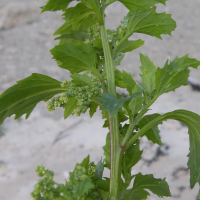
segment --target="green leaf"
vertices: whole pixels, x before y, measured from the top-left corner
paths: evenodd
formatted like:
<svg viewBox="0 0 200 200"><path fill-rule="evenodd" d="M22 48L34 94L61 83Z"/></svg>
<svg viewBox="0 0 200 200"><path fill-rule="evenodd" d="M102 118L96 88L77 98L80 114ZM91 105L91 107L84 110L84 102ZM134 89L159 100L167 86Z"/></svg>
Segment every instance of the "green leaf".
<svg viewBox="0 0 200 200"><path fill-rule="evenodd" d="M134 88L136 84L131 74L124 71L115 70L115 81L116 81L115 83L117 87L126 88L129 93L130 96L134 94L133 92L133 88Z"/></svg>
<svg viewBox="0 0 200 200"><path fill-rule="evenodd" d="M38 102L42 101L46 101L55 95L60 93L66 90L59 85L62 83L48 76L34 73L30 76L24 79L17 82L17 84L11 87L5 91L0 95L0 125L5 119L5 118L9 117L14 114L15 114L15 119L19 118L20 117L24 114L26 114L26 119L28 118L32 111L34 109Z"/></svg>
<svg viewBox="0 0 200 200"><path fill-rule="evenodd" d="M75 7L71 7L65 10L65 13L63 14L64 18L66 21L63 25L56 30L53 35L57 35L59 34L61 35L61 39L66 37L68 38L82 40L86 37L90 37L88 36L86 36L84 31L85 31L91 26L96 23L97 23L97 20L94 12L84 4L82 3L78 3Z"/></svg>
<svg viewBox="0 0 200 200"><path fill-rule="evenodd" d="M95 167L97 171L96 175L97 179L102 179L104 168L104 163L102 161L102 157L101 159L97 164Z"/></svg>
<svg viewBox="0 0 200 200"><path fill-rule="evenodd" d="M79 185L78 194L81 196L87 192L91 189L94 188L94 185L89 177L86 177L85 179L81 181Z"/></svg>
<svg viewBox="0 0 200 200"><path fill-rule="evenodd" d="M90 108L89 112L91 119L92 117L96 111L98 106L98 104L94 102L92 102Z"/></svg>
<svg viewBox="0 0 200 200"><path fill-rule="evenodd" d="M173 61L168 64L168 60L165 65L162 69L160 68L157 69L155 74L155 78L156 94L155 94L157 97L164 93L166 93L174 90L183 85L188 85L187 81L189 76L189 72L188 67L192 67L196 69L200 64L200 61L196 60L197 59L188 58L188 55L186 55L180 58L176 57Z"/></svg>
<svg viewBox="0 0 200 200"><path fill-rule="evenodd" d="M76 109L78 107L77 102L78 104L78 100L74 97L69 97L67 102L66 102L64 114L64 119L65 119L70 115L73 113L74 109Z"/></svg>
<svg viewBox="0 0 200 200"><path fill-rule="evenodd" d="M98 48L99 49L103 49L102 41L101 38L98 38L94 40L93 43L94 47Z"/></svg>
<svg viewBox="0 0 200 200"><path fill-rule="evenodd" d="M125 153L125 160L126 168L128 171L132 169L131 168L141 159L142 152L144 151L140 151L140 144L138 143L134 145L133 145L130 147L129 147Z"/></svg>
<svg viewBox="0 0 200 200"><path fill-rule="evenodd" d="M51 51L53 58L60 62L58 62L59 67L69 70L72 74L75 73L79 73L84 71L88 71L96 73L98 73L96 69L97 57L95 50L90 44L86 44L82 42L78 43L79 44L73 43L69 41L63 41L63 43L59 45L56 45Z"/></svg>
<svg viewBox="0 0 200 200"><path fill-rule="evenodd" d="M114 49L115 54L120 53L120 52L123 53L129 52L137 48L138 48L144 44L144 41L140 39L138 40L129 40L128 39L124 40L121 44L120 42L120 45L115 48L117 49Z"/></svg>
<svg viewBox="0 0 200 200"><path fill-rule="evenodd" d="M85 168L87 172L90 160L90 156L89 155L85 158L84 158L80 165L80 166Z"/></svg>
<svg viewBox="0 0 200 200"><path fill-rule="evenodd" d="M95 185L99 186L97 187L103 190L104 191L109 192L110 184L110 180L108 177L106 180L100 179L95 181Z"/></svg>
<svg viewBox="0 0 200 200"><path fill-rule="evenodd" d="M151 192L155 194L159 197L162 197L167 196L167 197L171 196L169 189L169 187L165 179L155 179L152 174L148 175L143 175L140 173L136 175L133 186L133 190L138 189L147 189L151 191Z"/></svg>
<svg viewBox="0 0 200 200"><path fill-rule="evenodd" d="M92 87L93 83L92 82L92 77L89 76L85 74L78 74L76 73L69 76L72 78L72 83L74 83L76 85L84 86L88 86Z"/></svg>
<svg viewBox="0 0 200 200"><path fill-rule="evenodd" d="M142 11L149 9L154 6L156 5L154 4L161 3L165 5L165 2L168 0L138 0L140 1L136 0L118 0L122 3L130 10L133 11L137 9L137 10Z"/></svg>
<svg viewBox="0 0 200 200"><path fill-rule="evenodd" d="M109 113L111 117L114 116L123 105L124 102L132 98L136 98L139 93L135 93L135 94L131 96L126 98L118 99L113 95L107 93L103 93L102 96L103 97L101 97L96 101L102 102L103 107L101 108L104 110L108 110Z"/></svg>
<svg viewBox="0 0 200 200"><path fill-rule="evenodd" d="M125 19L128 19L127 30L125 35L119 42L118 46L125 40L131 36L134 32L146 34L157 37L157 38L162 39L160 34L166 34L171 35L171 33L176 27L176 22L172 19L170 14L160 13L156 13L156 8L154 7L150 9L142 12L141 12L137 10L133 12L129 12Z"/></svg>
<svg viewBox="0 0 200 200"><path fill-rule="evenodd" d="M120 65L122 60L123 60L124 56L124 54L120 53L119 53L114 57L113 62L113 66L116 70L116 67Z"/></svg>
<svg viewBox="0 0 200 200"><path fill-rule="evenodd" d="M146 136L148 139L149 140L153 142L154 144L156 143L160 145L162 145L161 139L159 134L160 132L157 125L152 127L150 127L152 128L148 130L143 136ZM139 125L138 123L140 129L141 129L147 124L151 121L161 115L157 114L153 114L151 115L145 115L142 119L141 121L140 119Z"/></svg>
<svg viewBox="0 0 200 200"><path fill-rule="evenodd" d="M105 157L104 162L105 160L105 167L109 168L110 170L110 133L108 133L106 137L106 142L105 146L103 146L104 153Z"/></svg>
<svg viewBox="0 0 200 200"><path fill-rule="evenodd" d="M140 75L143 81L142 86L148 94L151 94L155 89L155 73L157 69L155 65L153 63L148 57L149 56L145 56L141 54L140 53L140 58L142 66L140 68L143 74L141 75Z"/></svg>
<svg viewBox="0 0 200 200"><path fill-rule="evenodd" d="M83 42L87 40L87 39L91 39L91 38L87 33L86 31L74 31L72 32L68 33L70 34L63 34L60 36L55 38L56 41L57 39L64 40L72 40L70 39L74 40L83 41Z"/></svg>
<svg viewBox="0 0 200 200"><path fill-rule="evenodd" d="M132 93L139 93L136 98L131 99L130 104L129 102L128 107L131 111L132 113L132 117L133 116L141 110L143 105L142 89L141 88L139 85L134 85L136 86L132 89Z"/></svg>
<svg viewBox="0 0 200 200"><path fill-rule="evenodd" d="M146 191L142 189L138 189L133 191L132 192L130 188L129 190L125 191L127 192L124 194L129 196L124 199L129 200L146 200L147 198L147 196L151 195Z"/></svg>
<svg viewBox="0 0 200 200"><path fill-rule="evenodd" d="M64 10L68 7L69 3L73 1L74 0L48 0L45 6L43 6L41 12L48 11L53 11Z"/></svg>
<svg viewBox="0 0 200 200"><path fill-rule="evenodd" d="M167 113L158 117L154 119L141 129L138 133L138 135L142 135L150 128L158 124L163 121L168 119L172 119L180 121L188 126L189 132L188 130L190 141L190 152L188 155L189 159L187 164L190 170L190 184L192 189L198 181L199 184L200 182L200 170L199 172L200 166L200 153L199 155L200 149L200 117L199 115L189 111L183 110L175 110L175 111Z"/></svg>
<svg viewBox="0 0 200 200"><path fill-rule="evenodd" d="M167 197L171 196L169 189L169 187L165 179L155 179L152 174L148 175L143 175L140 173L135 176L133 187L133 188L128 190L124 199L133 199L131 198L138 200L136 199L141 200L146 199L149 194L148 192L143 189L147 189L149 190L153 193L157 195L158 197L162 197L167 196Z"/></svg>

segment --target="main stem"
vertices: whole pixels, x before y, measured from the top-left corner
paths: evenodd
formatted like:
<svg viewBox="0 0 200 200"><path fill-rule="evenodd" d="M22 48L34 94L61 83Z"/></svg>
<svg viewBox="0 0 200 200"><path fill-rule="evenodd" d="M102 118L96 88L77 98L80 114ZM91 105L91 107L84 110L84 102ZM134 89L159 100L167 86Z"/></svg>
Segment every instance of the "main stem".
<svg viewBox="0 0 200 200"><path fill-rule="evenodd" d="M111 159L110 164L111 162L110 171L110 195L109 200L119 200L120 198L120 180L121 176L120 161L120 155L121 151L120 148L119 133L118 114L117 114L112 117L109 116L110 139L111 149ZM116 96L115 78L114 69L111 52L107 35L107 32L104 24L100 26L101 36L103 46L105 62L107 76L108 92L108 93L113 95Z"/></svg>

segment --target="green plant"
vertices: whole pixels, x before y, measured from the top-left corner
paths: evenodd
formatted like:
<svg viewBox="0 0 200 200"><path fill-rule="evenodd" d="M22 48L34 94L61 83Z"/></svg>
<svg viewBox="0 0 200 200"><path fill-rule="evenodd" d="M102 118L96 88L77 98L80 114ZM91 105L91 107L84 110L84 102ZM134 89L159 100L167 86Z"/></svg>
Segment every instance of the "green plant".
<svg viewBox="0 0 200 200"><path fill-rule="evenodd" d="M88 199L95 200L139 200L146 199L149 193L145 190L149 190L160 197L171 195L165 179L155 179L153 175L131 174L131 170L141 158L142 153L139 138L145 136L154 143L162 145L157 125L168 119L178 120L188 126L190 139L190 150L188 164L191 176L190 181L191 189L200 181L200 115L184 110L176 110L162 115L158 114L145 115L149 108L161 94L172 91L183 85L187 85L187 80L190 72L189 67L197 68L200 64L198 60L190 58L186 55L180 58L176 57L172 62L167 61L163 68L156 67L148 57L140 54L142 76L143 83L136 83L129 73L117 69L126 52L132 51L145 43L141 40L128 40L133 33L142 33L162 39L161 34L170 34L175 29L176 25L170 14L162 13L156 13L156 3L161 3L165 5L166 0L120 0L120 2L130 10L116 30L105 30L105 8L116 0L82 0L73 7L67 7L73 0L48 0L41 12L62 10L65 22L53 35L59 35L56 39L60 40L59 44L54 47L51 52L59 67L70 71L72 80L60 82L46 75L34 74L25 79L21 80L0 95L0 124L14 113L16 119L25 114L27 119L39 101L47 101L47 109L52 111L59 107L64 107L64 118L74 114L78 116L88 110L91 118L99 106L102 113L102 117L105 121L103 127L108 127L109 131L104 148L105 159L99 161L96 165L90 161L90 157L83 159L82 163L76 165L66 184L58 184L53 179L53 173L41 165L35 168L40 178L31 195L38 200L84 200ZM125 88L130 95L126 98L116 92L116 87ZM108 168L110 172L110 178L103 177L104 168ZM131 181L134 181L132 186Z"/></svg>

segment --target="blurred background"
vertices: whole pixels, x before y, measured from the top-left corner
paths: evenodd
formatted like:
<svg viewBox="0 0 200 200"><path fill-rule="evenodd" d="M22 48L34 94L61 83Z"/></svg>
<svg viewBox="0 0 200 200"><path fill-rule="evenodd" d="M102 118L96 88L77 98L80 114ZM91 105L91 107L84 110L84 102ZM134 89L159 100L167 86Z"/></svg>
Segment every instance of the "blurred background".
<svg viewBox="0 0 200 200"><path fill-rule="evenodd" d="M90 153L91 160L97 162L103 157L102 147L105 143L107 130L101 128L103 124L100 113L95 113L94 118L90 119L88 113L79 117L71 116L66 120L63 119L63 109L51 113L46 110L46 103L41 101L27 120L22 117L15 121L13 116L5 120L4 124L0 126L0 200L31 200L30 193L38 179L34 170L36 165L43 164L55 173L55 180L63 183L76 163L80 161ZM63 22L60 16L62 12L47 12L40 14L39 7L45 5L45 0L0 0L0 92L2 92L19 80L31 75L31 73L38 73L45 74L61 81L69 78L69 74L65 69L58 68L49 51L57 43L51 35ZM171 60L177 56L181 57L188 53L190 57L200 60L200 0L169 0L166 6L158 5L157 11L171 13L173 18L177 23L177 29L172 33L172 37L163 35L163 40L140 34L133 34L132 39L142 38L146 44L131 53L127 53L119 69L124 69L130 72L136 80L140 81L139 70L140 63L139 58L139 52L147 56L158 66L162 68L167 59ZM160 127L163 146L159 147L148 142L144 137L141 141L141 146L144 150L143 159L134 167L133 174L140 171L144 174L153 173L156 178L162 178L166 177L173 197L164 199L173 200L177 199L184 200L195 200L198 190L198 185L192 191L189 186L189 172L187 168L187 155L189 151L189 139L186 126L176 121L169 120ZM173 92L162 95L152 107L151 113L156 112L161 114L176 109L186 109L200 114L200 69L192 70L189 80L193 85L182 87ZM106 9L107 19L107 28L112 29L116 28L128 11L120 2L116 2ZM158 200L159 198L153 195L147 200Z"/></svg>

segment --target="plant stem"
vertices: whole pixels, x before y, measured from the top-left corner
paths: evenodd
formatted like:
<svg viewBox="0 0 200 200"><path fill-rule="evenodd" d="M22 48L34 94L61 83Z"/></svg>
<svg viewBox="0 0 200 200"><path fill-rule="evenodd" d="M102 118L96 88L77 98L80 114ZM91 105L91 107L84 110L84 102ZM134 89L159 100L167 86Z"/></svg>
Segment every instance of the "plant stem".
<svg viewBox="0 0 200 200"><path fill-rule="evenodd" d="M111 147L111 159L110 164L111 162L110 171L110 195L109 199L112 200L119 200L120 196L120 185L121 171L120 166L121 154L119 136L119 131L118 114L117 114L112 117L109 116L110 139ZM102 41L104 53L106 69L107 79L108 89L108 93L114 95L116 98L116 94L115 77L114 70L111 52L107 35L106 29L104 24L100 26L100 28Z"/></svg>

